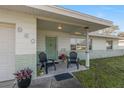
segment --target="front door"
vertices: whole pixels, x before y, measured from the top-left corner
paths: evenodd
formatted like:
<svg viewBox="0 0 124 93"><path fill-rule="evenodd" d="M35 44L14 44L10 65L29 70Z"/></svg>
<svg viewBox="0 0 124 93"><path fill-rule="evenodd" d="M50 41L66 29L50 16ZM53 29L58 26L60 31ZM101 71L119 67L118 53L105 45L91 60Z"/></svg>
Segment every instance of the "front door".
<svg viewBox="0 0 124 93"><path fill-rule="evenodd" d="M56 37L46 37L46 49L47 57L53 59L57 59L57 46L56 42L56 40L57 42Z"/></svg>

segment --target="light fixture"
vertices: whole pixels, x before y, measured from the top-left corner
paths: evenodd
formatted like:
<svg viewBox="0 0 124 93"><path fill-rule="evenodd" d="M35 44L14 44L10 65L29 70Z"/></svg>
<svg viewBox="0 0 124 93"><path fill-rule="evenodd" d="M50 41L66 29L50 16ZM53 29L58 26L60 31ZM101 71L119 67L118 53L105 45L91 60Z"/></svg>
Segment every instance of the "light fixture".
<svg viewBox="0 0 124 93"><path fill-rule="evenodd" d="M60 23L58 26L59 31L60 30L62 29L62 25Z"/></svg>
<svg viewBox="0 0 124 93"><path fill-rule="evenodd" d="M80 35L82 34L80 32L76 32L73 34Z"/></svg>
<svg viewBox="0 0 124 93"><path fill-rule="evenodd" d="M85 29L89 29L89 27L87 26L85 27L83 28Z"/></svg>

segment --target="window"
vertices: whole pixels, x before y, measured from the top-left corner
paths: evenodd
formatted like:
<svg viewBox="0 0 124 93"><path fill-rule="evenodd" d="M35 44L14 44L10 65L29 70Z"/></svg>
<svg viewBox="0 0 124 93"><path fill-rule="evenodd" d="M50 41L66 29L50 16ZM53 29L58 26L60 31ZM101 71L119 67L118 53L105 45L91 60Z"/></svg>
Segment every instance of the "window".
<svg viewBox="0 0 124 93"><path fill-rule="evenodd" d="M85 46L86 47L84 43L85 43L85 40L83 39L75 38L71 38L71 50L85 50Z"/></svg>
<svg viewBox="0 0 124 93"><path fill-rule="evenodd" d="M112 49L113 47L113 41L111 40L107 40L106 43L106 48L108 49Z"/></svg>
<svg viewBox="0 0 124 93"><path fill-rule="evenodd" d="M76 51L81 50L85 50L86 48L86 40L84 39L75 38L71 38L71 43L70 47L71 45L71 50L78 50ZM89 45L89 49L92 49L92 40L90 40Z"/></svg>
<svg viewBox="0 0 124 93"><path fill-rule="evenodd" d="M119 40L118 42L118 46L124 46L124 40Z"/></svg>
<svg viewBox="0 0 124 93"><path fill-rule="evenodd" d="M89 50L92 50L92 39L90 39L89 42Z"/></svg>
<svg viewBox="0 0 124 93"><path fill-rule="evenodd" d="M76 50L76 39L72 38L71 41L71 50Z"/></svg>

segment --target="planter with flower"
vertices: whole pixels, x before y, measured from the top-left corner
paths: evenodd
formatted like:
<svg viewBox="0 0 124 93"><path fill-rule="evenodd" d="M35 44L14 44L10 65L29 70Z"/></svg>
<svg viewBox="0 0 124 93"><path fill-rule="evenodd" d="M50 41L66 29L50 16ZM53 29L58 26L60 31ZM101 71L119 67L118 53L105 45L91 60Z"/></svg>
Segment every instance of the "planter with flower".
<svg viewBox="0 0 124 93"><path fill-rule="evenodd" d="M67 61L67 55L65 54L60 54L59 59L63 60L66 64Z"/></svg>
<svg viewBox="0 0 124 93"><path fill-rule="evenodd" d="M29 86L31 82L32 74L32 70L28 68L24 69L23 69L19 71L18 71L15 73L14 74L17 80L18 87L21 88L25 88L29 87Z"/></svg>

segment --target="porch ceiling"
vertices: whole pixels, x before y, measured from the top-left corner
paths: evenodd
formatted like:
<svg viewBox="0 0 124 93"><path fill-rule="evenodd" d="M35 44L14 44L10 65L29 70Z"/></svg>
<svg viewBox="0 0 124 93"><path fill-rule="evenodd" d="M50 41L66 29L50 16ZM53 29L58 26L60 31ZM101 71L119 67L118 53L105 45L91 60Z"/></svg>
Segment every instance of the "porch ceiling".
<svg viewBox="0 0 124 93"><path fill-rule="evenodd" d="M41 30L48 31L46 30L51 31L60 31L68 33L73 34L76 32L79 32L83 34L85 33L82 33L86 31L83 31L83 28L79 26L76 26L67 24L61 23L62 29L59 30L58 27L60 24L59 22L55 22L44 20L42 20L38 19L37 22L37 28Z"/></svg>
<svg viewBox="0 0 124 93"><path fill-rule="evenodd" d="M45 29L51 29L55 30L57 25L59 24L57 23L64 25L64 30L67 31L76 31L85 32L84 27L88 26L90 28L89 31L96 31L107 27L112 26L113 23L110 21L99 18L85 14L83 14L73 11L69 10L54 6L35 6L15 5L17 6L13 5L14 6L7 5L3 5L5 6L0 6L0 9L4 9L11 10L18 12L22 12L30 14L34 16L39 19L40 19L44 22L39 22L43 24L42 25L41 27ZM42 20L47 20L45 21Z"/></svg>

